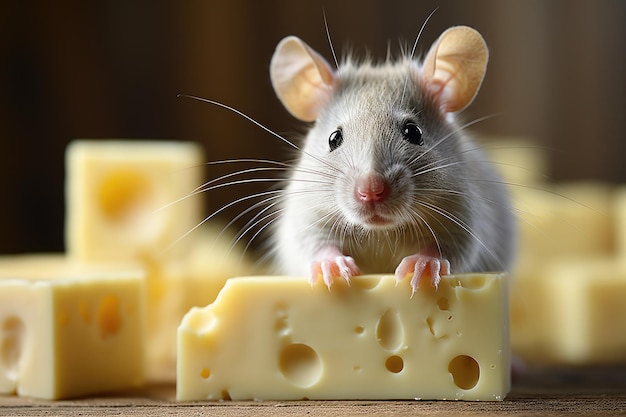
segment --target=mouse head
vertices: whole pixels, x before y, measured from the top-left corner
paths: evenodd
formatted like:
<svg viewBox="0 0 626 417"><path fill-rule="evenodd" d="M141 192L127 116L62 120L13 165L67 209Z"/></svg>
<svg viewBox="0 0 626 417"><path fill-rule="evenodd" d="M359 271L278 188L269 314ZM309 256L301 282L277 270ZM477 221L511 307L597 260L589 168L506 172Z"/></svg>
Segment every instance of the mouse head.
<svg viewBox="0 0 626 417"><path fill-rule="evenodd" d="M433 96L444 112L456 112L462 110L470 104L479 89L485 74L488 57L487 47L481 35L474 29L464 26L447 29L432 46L421 64L413 66L414 76ZM322 108L327 104L341 83L341 79L339 75L322 56L297 37L290 36L283 39L278 45L271 61L270 68L271 82L278 97L289 112L298 119L309 122L316 121Z"/></svg>
<svg viewBox="0 0 626 417"><path fill-rule="evenodd" d="M298 38L288 37L281 41L271 61L271 80L277 95L289 112L302 121L315 122L307 134L298 168L294 171L289 186L308 191L288 193L303 198L302 208L309 205L314 192L320 193L316 199L322 203L315 210L329 214L337 207L345 224L372 230L402 229L419 222L421 218L447 212L434 210L424 214L426 206L466 207L464 188L469 173L463 171L468 165L460 161L466 157L462 129L455 125L453 114L465 108L473 99L482 83L487 61L487 49L482 37L474 30L467 27L454 27L443 33L430 49L423 61L419 62L408 58L376 64L369 62L357 63L349 57L336 71L316 52ZM434 222L447 231L446 219L438 219ZM426 200L419 208L413 207L419 199ZM458 213L454 218L464 218Z"/></svg>

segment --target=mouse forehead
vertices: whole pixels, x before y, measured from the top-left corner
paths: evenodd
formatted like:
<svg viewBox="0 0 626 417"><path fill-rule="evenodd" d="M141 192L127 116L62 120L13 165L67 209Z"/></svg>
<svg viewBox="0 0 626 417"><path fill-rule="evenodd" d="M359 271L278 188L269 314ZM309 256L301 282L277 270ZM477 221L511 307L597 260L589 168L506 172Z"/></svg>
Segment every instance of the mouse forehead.
<svg viewBox="0 0 626 417"><path fill-rule="evenodd" d="M342 119L347 121L363 119L372 122L384 122L394 118L406 117L416 111L420 104L422 94L418 85L411 76L408 64L405 62L387 63L381 65L363 64L358 65L348 64L339 69L339 86L333 98L332 111Z"/></svg>

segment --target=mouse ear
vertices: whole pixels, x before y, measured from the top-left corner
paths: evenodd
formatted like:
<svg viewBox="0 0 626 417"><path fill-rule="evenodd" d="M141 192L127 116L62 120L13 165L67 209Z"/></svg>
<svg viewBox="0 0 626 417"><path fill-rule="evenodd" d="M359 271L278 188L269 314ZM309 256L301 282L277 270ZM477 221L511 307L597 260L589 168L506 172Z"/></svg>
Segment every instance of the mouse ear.
<svg viewBox="0 0 626 417"><path fill-rule="evenodd" d="M482 36L474 29L465 26L451 27L443 33L430 49L422 65L422 80L426 82L427 88L436 95L443 109L448 112L454 112L462 110L471 103L479 89L485 74L488 57L488 52L486 44Z"/></svg>
<svg viewBox="0 0 626 417"><path fill-rule="evenodd" d="M290 36L283 39L278 45L270 63L270 76L273 87L278 97L289 112L298 119L310 122L316 120L320 110L329 101L337 78L333 70L324 58L297 37Z"/></svg>

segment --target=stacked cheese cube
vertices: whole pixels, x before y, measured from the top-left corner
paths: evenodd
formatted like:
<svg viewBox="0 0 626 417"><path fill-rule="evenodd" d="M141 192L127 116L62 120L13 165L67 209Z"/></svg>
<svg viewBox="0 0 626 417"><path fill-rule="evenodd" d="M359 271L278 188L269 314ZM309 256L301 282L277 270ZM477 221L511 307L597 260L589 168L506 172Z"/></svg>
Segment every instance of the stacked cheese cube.
<svg viewBox="0 0 626 417"><path fill-rule="evenodd" d="M172 380L175 375L176 347L176 329L183 315L194 305L204 305L214 299L228 277L248 272L243 255L233 248L231 235L218 239L222 228L211 224L181 239L204 219L202 196L194 196L193 192L203 181L204 156L198 144L175 142L128 141L77 141L69 145L66 155L67 178L66 255L15 257L4 257L0 266L0 393L13 393L43 398L61 398L135 386L147 377ZM129 358L120 358L126 350ZM96 323L98 314L105 318ZM104 331L113 325L115 331ZM110 310L111 314L97 313Z"/></svg>
<svg viewBox="0 0 626 417"><path fill-rule="evenodd" d="M194 230L204 219L203 195L196 192L203 183L205 157L198 144L179 142L125 141L76 141L70 145L66 154L67 178L67 205L66 238L69 256L82 262L136 262L147 272L148 340L148 378L173 380L175 372L176 350L176 329L183 315L194 305L204 305L214 299L228 277L248 272L242 254L232 247L232 236L225 234L220 236L221 227L209 224L202 228Z"/></svg>
<svg viewBox="0 0 626 417"><path fill-rule="evenodd" d="M626 188L611 186L607 184L583 182L567 183L550 183L546 182L545 153L528 143L507 141L499 144L492 144L494 158L503 170L506 181L512 184L513 203L519 219L520 241L511 294L511 341L514 352L529 363L565 364L622 363L626 361L626 321L619 319L626 316L626 304L622 301L626 296Z"/></svg>

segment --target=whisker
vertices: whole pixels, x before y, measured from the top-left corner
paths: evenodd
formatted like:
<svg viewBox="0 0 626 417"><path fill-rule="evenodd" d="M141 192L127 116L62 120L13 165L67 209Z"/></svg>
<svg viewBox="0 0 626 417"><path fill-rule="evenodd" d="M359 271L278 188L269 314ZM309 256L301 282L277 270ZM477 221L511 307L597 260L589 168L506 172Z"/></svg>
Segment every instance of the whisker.
<svg viewBox="0 0 626 417"><path fill-rule="evenodd" d="M247 233L260 224L270 218L270 220L257 230L248 241L245 247L244 251L247 251L254 240L268 227L277 220L277 213L282 212L282 210L277 210L266 215L258 219L252 224L244 230L236 240L235 244L239 242L243 237ZM274 205L270 206L273 207Z"/></svg>
<svg viewBox="0 0 626 417"><path fill-rule="evenodd" d="M500 258L494 253L492 249L487 246L480 238L462 219L446 210L442 209L435 205L424 201L417 201L417 205L418 204L431 210L437 213L443 217L448 219L458 226L467 233L489 253L489 254L503 269L504 267Z"/></svg>
<svg viewBox="0 0 626 417"><path fill-rule="evenodd" d="M411 211L419 221L415 223L419 224L423 224L429 231L432 236L437 248L438 253L442 257L443 255L442 248L438 237L434 230L428 222L419 212L412 208ZM439 221L440 224L445 228L441 222Z"/></svg>
<svg viewBox="0 0 626 417"><path fill-rule="evenodd" d="M203 164L208 165L228 164L233 163L264 163L276 165L288 168L292 166L287 163L279 161L265 159L249 158L236 158L234 159L230 159L206 162Z"/></svg>
<svg viewBox="0 0 626 417"><path fill-rule="evenodd" d="M279 193L281 191L268 191L266 192L258 193L242 197L233 201L229 203L207 216L201 221L196 225L179 237L162 251L162 253L166 253L173 247L197 229L226 209L244 201L268 195Z"/></svg>
<svg viewBox="0 0 626 417"><path fill-rule="evenodd" d="M419 31L417 36L410 54L410 59L414 58L418 43L425 28L427 24L433 15L438 11L439 7L436 7L427 17L421 27Z"/></svg>
<svg viewBox="0 0 626 417"><path fill-rule="evenodd" d="M490 119L497 116L497 114L492 114L475 119L464 124L460 126L451 132L445 135L440 139L428 148L423 152L418 155L411 161L412 163L416 162L423 157L440 145L445 141L467 128L476 124Z"/></svg>
<svg viewBox="0 0 626 417"><path fill-rule="evenodd" d="M242 117L255 125L263 130L287 144L291 147L297 150L301 151L301 148L296 145L282 136L276 133L251 117L233 107L217 101L196 96L183 94L178 94L177 97L187 98L196 100L208 103L216 106L221 107L234 113Z"/></svg>
<svg viewBox="0 0 626 417"><path fill-rule="evenodd" d="M291 147L299 151L303 155L310 157L324 165L336 171L339 169L323 159L304 151L303 149L279 134L275 132L241 111L233 107L217 101L196 96L183 94L178 94L177 97L182 98L187 98L203 102L217 106L232 112L247 120L271 135L277 138Z"/></svg>
<svg viewBox="0 0 626 417"><path fill-rule="evenodd" d="M423 23L414 42L412 49L409 56L409 64L414 58L415 54L419 41L424 30L428 22L438 9L438 6L429 14ZM404 84L400 104L403 105L405 96L407 87L410 80L410 72L406 78Z"/></svg>
<svg viewBox="0 0 626 417"><path fill-rule="evenodd" d="M218 237L226 230L246 215L254 210L267 204L267 206L253 217L244 227L244 228L248 227L249 223L255 220L259 216L276 205L277 201L269 205L270 201L281 200L283 196L279 195L271 196L260 201L254 204L250 207L240 213L228 222L223 228ZM236 245L241 238L244 233L238 232L239 236L234 243L233 246Z"/></svg>
<svg viewBox="0 0 626 417"><path fill-rule="evenodd" d="M333 58L337 70L339 68L339 64L331 38L330 31L325 10L324 8L323 11L324 24L329 45Z"/></svg>

